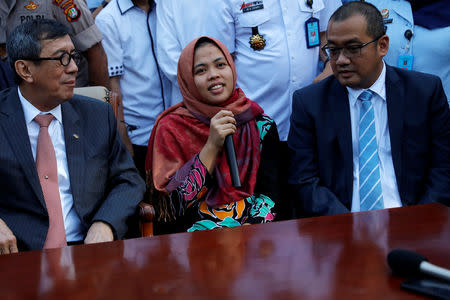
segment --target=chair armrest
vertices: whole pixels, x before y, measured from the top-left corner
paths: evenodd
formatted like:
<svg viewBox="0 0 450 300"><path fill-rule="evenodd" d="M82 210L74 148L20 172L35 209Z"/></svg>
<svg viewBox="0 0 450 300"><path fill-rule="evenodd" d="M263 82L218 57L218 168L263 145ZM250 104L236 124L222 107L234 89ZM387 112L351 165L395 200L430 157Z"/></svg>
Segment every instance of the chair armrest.
<svg viewBox="0 0 450 300"><path fill-rule="evenodd" d="M154 207L150 204L149 204L142 201L139 204L139 220L141 233L142 237L151 236L153 236L153 221L155 217L155 211Z"/></svg>

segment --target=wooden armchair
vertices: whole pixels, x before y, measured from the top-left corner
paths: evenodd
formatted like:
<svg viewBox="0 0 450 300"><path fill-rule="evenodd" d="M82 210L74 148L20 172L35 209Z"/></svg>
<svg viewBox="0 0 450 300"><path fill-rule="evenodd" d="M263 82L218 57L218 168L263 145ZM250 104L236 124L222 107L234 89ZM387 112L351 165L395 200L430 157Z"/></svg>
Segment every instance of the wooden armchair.
<svg viewBox="0 0 450 300"><path fill-rule="evenodd" d="M105 87L101 86L93 86L89 87L75 88L74 90L74 94L85 96L101 100L107 102L112 106L114 113L117 119L118 114L121 109L120 104L120 100L117 93L110 91ZM139 223L141 235L143 237L149 236L153 236L153 221L155 217L155 209L151 204L141 201L138 206L139 214Z"/></svg>

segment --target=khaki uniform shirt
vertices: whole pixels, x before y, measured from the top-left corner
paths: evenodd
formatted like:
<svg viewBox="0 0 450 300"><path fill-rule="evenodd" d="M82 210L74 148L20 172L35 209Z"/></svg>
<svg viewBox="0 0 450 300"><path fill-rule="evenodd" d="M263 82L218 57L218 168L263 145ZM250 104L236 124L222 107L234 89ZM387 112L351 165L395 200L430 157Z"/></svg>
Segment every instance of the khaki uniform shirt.
<svg viewBox="0 0 450 300"><path fill-rule="evenodd" d="M6 39L16 26L24 22L35 19L45 18L54 19L60 22L69 28L74 45L78 51L83 52L87 50L102 40L103 36L95 24L90 11L87 6L85 0L0 0L0 44L6 42ZM77 79L77 86L84 86L88 84L88 77L87 62L84 58L79 67Z"/></svg>

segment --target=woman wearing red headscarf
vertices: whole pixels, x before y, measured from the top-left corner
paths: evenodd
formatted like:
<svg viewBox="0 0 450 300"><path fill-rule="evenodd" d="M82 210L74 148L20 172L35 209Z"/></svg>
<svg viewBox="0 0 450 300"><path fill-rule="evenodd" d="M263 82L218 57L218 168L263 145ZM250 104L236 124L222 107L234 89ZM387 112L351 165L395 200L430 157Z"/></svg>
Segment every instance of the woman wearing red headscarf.
<svg viewBox="0 0 450 300"><path fill-rule="evenodd" d="M155 207L159 221L166 222L175 218L181 219L185 230L190 231L268 222L274 219L274 209L278 196L278 181L276 160L279 138L274 121L264 114L260 106L246 97L241 89L236 89L236 70L232 59L227 49L221 42L209 37L201 37L188 44L181 54L178 64L178 83L184 100L162 113L156 122L150 138L146 162L147 180L150 201ZM233 133L233 138L241 183L241 188L233 188L223 145L226 136Z"/></svg>

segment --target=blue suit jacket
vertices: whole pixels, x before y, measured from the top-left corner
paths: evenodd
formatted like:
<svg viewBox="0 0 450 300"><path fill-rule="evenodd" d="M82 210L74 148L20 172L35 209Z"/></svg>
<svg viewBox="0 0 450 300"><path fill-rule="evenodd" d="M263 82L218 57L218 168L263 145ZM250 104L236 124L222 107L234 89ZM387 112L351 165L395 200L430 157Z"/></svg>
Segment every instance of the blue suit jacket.
<svg viewBox="0 0 450 300"><path fill-rule="evenodd" d="M62 114L66 152L74 207L81 220L85 233L93 222L99 220L111 225L116 238L122 239L127 229L126 220L136 212L136 208L144 193L144 183L138 174L131 157L124 146L116 129L116 122L111 107L106 103L86 97L76 96L62 104ZM0 217L10 228L17 238L19 250L39 249L43 247L48 229L48 216L44 199L31 149L23 111L16 88L11 88L0 93Z"/></svg>
<svg viewBox="0 0 450 300"><path fill-rule="evenodd" d="M293 96L293 106L288 144L292 154L289 175L289 183L293 186L295 196L302 204L300 208L306 216L328 215L349 212L351 208L353 181L353 158L349 103L347 91L333 75L317 84L311 85L295 92ZM386 93L388 121L391 144L392 158L400 196L403 206L438 201L450 205L450 111L440 79L435 76L386 66Z"/></svg>

